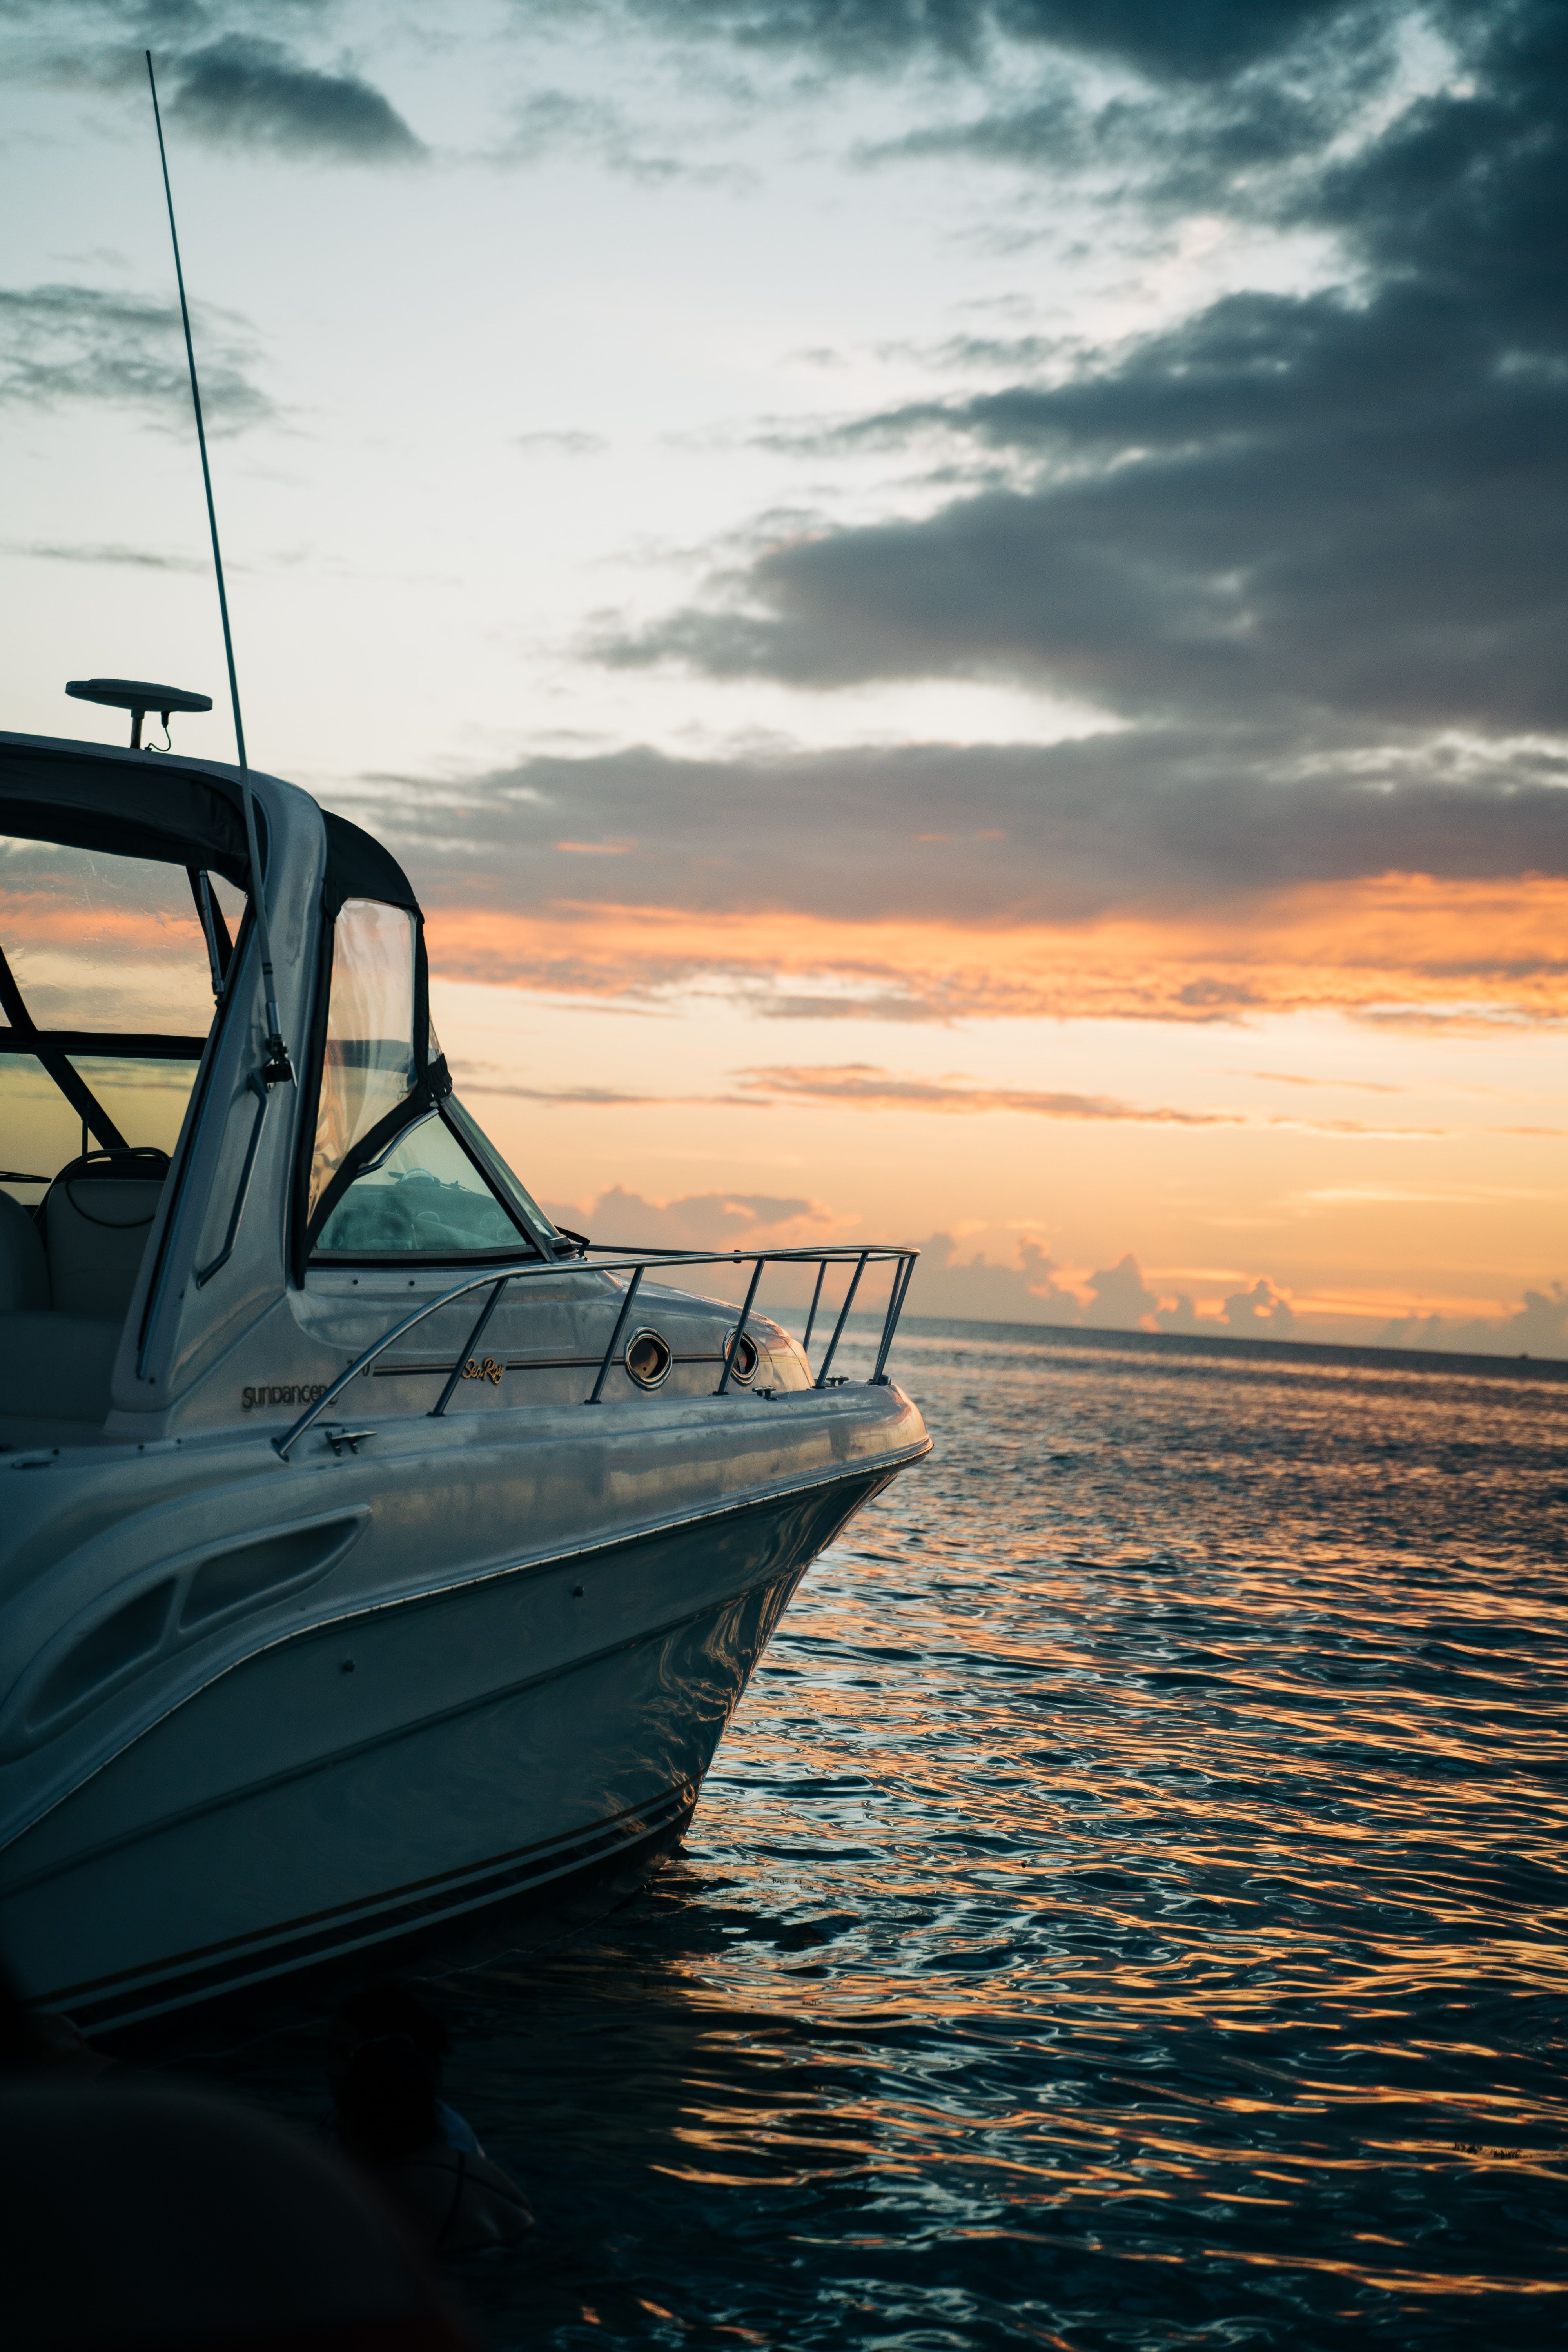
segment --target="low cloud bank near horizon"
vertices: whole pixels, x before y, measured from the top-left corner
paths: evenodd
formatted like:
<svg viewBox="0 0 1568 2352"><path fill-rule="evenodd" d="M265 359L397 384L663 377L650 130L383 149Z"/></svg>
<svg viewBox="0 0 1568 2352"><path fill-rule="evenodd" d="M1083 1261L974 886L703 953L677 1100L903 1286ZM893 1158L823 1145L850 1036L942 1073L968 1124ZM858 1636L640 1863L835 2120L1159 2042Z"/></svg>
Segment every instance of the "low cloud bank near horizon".
<svg viewBox="0 0 1568 2352"><path fill-rule="evenodd" d="M1131 1250L1108 1266L1081 1272L1058 1264L1037 1237L1021 1238L1009 1263L996 1263L941 1232L924 1239L907 1302L909 1315L980 1323L1373 1346L1399 1349L1568 1360L1568 1284L1559 1279L1528 1290L1513 1311L1468 1318L1429 1314L1394 1318L1312 1310L1264 1271L1215 1286L1210 1297L1145 1274ZM710 1192L655 1202L617 1184L584 1202L543 1203L554 1221L611 1245L708 1251L801 1247L825 1243L842 1247L864 1238L858 1224L810 1198ZM764 1278L764 1303L798 1316L808 1302L815 1276L807 1269L773 1268ZM677 1285L727 1297L742 1295L751 1269L721 1265L671 1274ZM836 1312L847 1273L829 1270L823 1313ZM879 1272L868 1277L867 1306L879 1308L887 1283Z"/></svg>

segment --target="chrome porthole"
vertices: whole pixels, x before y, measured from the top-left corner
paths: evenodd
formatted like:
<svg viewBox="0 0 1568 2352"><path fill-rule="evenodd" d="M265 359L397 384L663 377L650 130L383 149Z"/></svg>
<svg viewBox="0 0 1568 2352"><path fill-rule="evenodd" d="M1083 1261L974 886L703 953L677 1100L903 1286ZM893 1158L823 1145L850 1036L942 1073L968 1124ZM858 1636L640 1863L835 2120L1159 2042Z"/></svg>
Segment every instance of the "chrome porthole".
<svg viewBox="0 0 1568 2352"><path fill-rule="evenodd" d="M749 1334L744 1334L735 1350L731 1367L731 1379L742 1384L749 1384L755 1376L760 1360L758 1347ZM735 1340L736 1329L733 1326L725 1333L722 1343L722 1355L728 1357Z"/></svg>
<svg viewBox="0 0 1568 2352"><path fill-rule="evenodd" d="M668 1375L672 1362L672 1350L660 1334L649 1328L642 1328L632 1334L626 1346L625 1364L627 1373L639 1387L650 1391L658 1387Z"/></svg>

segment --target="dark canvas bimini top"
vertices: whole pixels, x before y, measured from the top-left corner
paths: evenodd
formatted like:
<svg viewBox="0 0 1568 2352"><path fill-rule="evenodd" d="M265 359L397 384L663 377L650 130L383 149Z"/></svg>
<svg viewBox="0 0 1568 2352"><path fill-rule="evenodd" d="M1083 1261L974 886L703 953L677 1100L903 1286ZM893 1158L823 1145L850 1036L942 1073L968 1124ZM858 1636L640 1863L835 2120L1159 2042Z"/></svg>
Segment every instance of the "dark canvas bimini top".
<svg viewBox="0 0 1568 2352"><path fill-rule="evenodd" d="M245 889L248 865L238 778L217 769L142 751L0 736L0 834L207 870ZM345 818L321 811L327 835L326 907L334 918L347 898L369 898L418 911L413 889L396 859L373 836ZM267 856L267 816L261 794L257 795L257 816L263 862Z"/></svg>
<svg viewBox="0 0 1568 2352"><path fill-rule="evenodd" d="M0 740L0 833L176 865L203 866L243 888L247 877L246 838L238 787L217 776L139 752L16 740ZM258 807L258 817L265 859L265 814Z"/></svg>

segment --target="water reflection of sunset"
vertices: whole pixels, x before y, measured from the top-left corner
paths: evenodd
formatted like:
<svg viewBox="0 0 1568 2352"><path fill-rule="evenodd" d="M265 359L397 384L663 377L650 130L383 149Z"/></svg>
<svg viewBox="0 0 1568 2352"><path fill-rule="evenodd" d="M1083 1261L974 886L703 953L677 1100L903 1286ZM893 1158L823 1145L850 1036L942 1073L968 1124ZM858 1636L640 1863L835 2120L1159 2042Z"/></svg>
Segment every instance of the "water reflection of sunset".
<svg viewBox="0 0 1568 2352"><path fill-rule="evenodd" d="M500 1958L442 1986L460 2042L451 2094L540 2207L540 2267L464 2282L494 2326L569 2342L587 2306L617 2340L647 2341L672 2311L686 2335L839 2347L929 2331L957 2343L1115 2343L1103 2315L1136 2313L1147 2341L1200 2336L1219 2310L1236 2340L1410 2342L1468 2347L1481 2318L1499 2343L1542 2341L1568 2290L1552 2217L1568 2180L1568 2098L1552 2062L1565 1991L1568 1812L1554 1766L1568 1690L1559 1490L1568 1391L1562 1381L1216 1359L947 1333L901 1342L894 1370L926 1408L938 1448L812 1570L721 1747L682 1854L647 1895L557 1952ZM265 2084L266 2050L237 2062Z"/></svg>

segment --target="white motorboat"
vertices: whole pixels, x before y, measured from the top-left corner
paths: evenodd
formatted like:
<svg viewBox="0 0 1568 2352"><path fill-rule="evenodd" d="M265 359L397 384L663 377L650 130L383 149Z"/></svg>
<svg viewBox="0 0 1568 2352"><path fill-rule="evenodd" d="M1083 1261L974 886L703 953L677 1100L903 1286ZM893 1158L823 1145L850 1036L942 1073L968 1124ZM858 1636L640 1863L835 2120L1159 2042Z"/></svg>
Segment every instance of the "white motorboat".
<svg viewBox="0 0 1568 2352"><path fill-rule="evenodd" d="M421 912L396 860L367 835L278 779L251 776L275 982L266 984L240 770L132 748L0 735L0 1097L6 1120L0 1188L0 1949L29 1995L94 2027L127 2022L653 1857L678 1834L763 1648L809 1561L930 1440L885 1365L914 1254L874 1246L768 1254L815 1268L817 1360L756 1305L763 1257L600 1249L555 1229L458 1100L430 1024ZM871 1297L880 1270L888 1297L869 1379L834 1376L850 1307ZM748 1267L744 1306L672 1286L670 1276L717 1263Z"/></svg>

